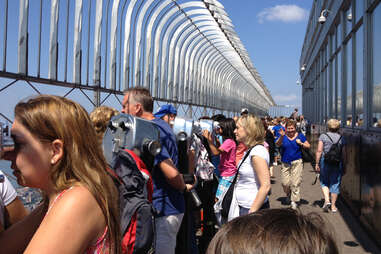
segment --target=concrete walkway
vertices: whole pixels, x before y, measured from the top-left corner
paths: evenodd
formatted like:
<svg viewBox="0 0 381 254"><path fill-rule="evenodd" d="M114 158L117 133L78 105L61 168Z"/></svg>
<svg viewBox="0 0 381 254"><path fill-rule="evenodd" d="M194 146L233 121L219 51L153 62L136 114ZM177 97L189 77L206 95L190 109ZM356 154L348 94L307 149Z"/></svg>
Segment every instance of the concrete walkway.
<svg viewBox="0 0 381 254"><path fill-rule="evenodd" d="M381 253L381 251L365 232L357 220L351 213L344 203L339 200L337 204L338 209L338 213L324 213L321 207L323 203L323 195L321 190L319 180L314 186L312 184L315 178L315 174L312 169L311 165L309 163L304 166L302 186L301 187L301 204L299 208L304 215L311 212L317 212L331 224L334 230L337 243L340 249L340 253L350 254L373 253ZM282 208L289 207L283 203L286 197L281 186L280 173L280 167L279 165L273 168L275 177L272 180L272 192L270 196L270 204L271 208Z"/></svg>

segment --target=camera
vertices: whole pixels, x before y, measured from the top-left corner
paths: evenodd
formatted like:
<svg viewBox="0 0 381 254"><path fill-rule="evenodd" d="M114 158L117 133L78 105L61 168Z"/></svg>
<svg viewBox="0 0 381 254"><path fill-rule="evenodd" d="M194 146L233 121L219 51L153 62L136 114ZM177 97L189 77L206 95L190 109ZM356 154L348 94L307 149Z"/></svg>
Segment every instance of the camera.
<svg viewBox="0 0 381 254"><path fill-rule="evenodd" d="M194 132L201 135L203 130L206 130L213 135L215 135L216 131L220 128L219 123L216 121L210 120L206 120L202 119L204 120L199 120L194 122Z"/></svg>
<svg viewBox="0 0 381 254"><path fill-rule="evenodd" d="M0 123L0 134L1 132L0 139L0 158L2 158L3 154L6 150L13 150L14 146L14 142L11 136L10 135L10 127L1 122Z"/></svg>
<svg viewBox="0 0 381 254"><path fill-rule="evenodd" d="M104 152L105 157L108 163L111 164L114 154L121 150L127 149L131 150L144 161L147 167L151 168L153 163L153 158L161 152L161 145L159 141L159 131L154 123L144 119L126 114L120 114L113 117L110 121L107 129L104 135L102 147Z"/></svg>
<svg viewBox="0 0 381 254"><path fill-rule="evenodd" d="M322 16L321 15L318 19L318 21L320 24L324 24L326 21L326 17Z"/></svg>

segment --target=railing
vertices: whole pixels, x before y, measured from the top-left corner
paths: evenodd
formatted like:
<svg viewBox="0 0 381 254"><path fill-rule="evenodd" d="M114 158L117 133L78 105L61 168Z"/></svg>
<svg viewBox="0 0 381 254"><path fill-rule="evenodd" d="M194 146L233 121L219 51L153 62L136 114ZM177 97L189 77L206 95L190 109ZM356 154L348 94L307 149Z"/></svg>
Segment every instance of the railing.
<svg viewBox="0 0 381 254"><path fill-rule="evenodd" d="M154 0L33 0L22 0L16 1L0 0L0 16L4 17L0 24L2 31L0 39L0 79L2 83L0 94L21 81L26 82L35 92L40 93L36 84L46 84L69 88L63 95L68 96L72 91L77 89L95 106L106 103L113 95L119 103L124 89L138 85L145 86L150 90L156 101L165 101L184 106L184 111L190 116L196 107L203 109L204 113L210 110L214 111L237 112L244 106L256 114L265 114L274 102L250 60L248 54L235 32L232 23L222 5L216 0L194 1ZM94 96L89 95L87 91L94 91ZM7 118L4 112L0 112L3 117Z"/></svg>

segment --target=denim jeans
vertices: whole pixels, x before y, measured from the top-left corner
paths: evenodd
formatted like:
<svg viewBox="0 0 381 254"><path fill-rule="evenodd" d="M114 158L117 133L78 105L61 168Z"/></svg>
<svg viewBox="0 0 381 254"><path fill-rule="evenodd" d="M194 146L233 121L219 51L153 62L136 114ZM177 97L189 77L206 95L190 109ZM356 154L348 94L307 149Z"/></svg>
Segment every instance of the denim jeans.
<svg viewBox="0 0 381 254"><path fill-rule="evenodd" d="M176 246L176 239L178 231L179 231L184 214L182 212L181 214L169 215L155 218L155 239L156 237L155 246L155 254L174 254Z"/></svg>

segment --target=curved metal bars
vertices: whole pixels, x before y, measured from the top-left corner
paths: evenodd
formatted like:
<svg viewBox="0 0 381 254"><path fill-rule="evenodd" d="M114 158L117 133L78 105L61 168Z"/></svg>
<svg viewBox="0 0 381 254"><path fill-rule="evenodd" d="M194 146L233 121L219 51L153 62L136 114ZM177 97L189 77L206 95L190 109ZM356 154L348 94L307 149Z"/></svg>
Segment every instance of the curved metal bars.
<svg viewBox="0 0 381 254"><path fill-rule="evenodd" d="M100 93L121 94L123 89L139 85L149 88L155 99L201 107L208 107L230 112L237 111L242 107L247 107L253 112L262 112L275 104L257 71L251 61L248 53L234 30L234 26L222 4L215 0L99 0L94 4L88 0L67 1L67 5L57 0L48 1L51 8L42 8L42 1L19 0L18 22L8 22L8 8L0 11L5 20L2 24L6 24L3 39L0 43L3 48L3 62L0 71L0 77L12 78L61 86L95 91L94 104L100 104ZM17 71L11 72L11 61L5 61L14 52L6 45L17 45ZM38 62L36 77L28 67L28 63ZM40 9L40 22L29 22L30 17L36 16L36 9ZM32 47L38 49L37 60L31 58L36 55L28 53ZM29 39L29 31L38 31L37 39ZM43 47L41 41L46 42L48 47ZM48 71L40 73L40 61L42 69ZM11 5L17 1L5 1ZM86 78L80 77L86 73ZM41 33L48 30L48 34Z"/></svg>
<svg viewBox="0 0 381 254"><path fill-rule="evenodd" d="M194 58L195 55L201 47L206 46L207 46L207 42L205 38L196 33L194 37L189 37L191 40L185 46L186 51L184 56L181 58L185 60L185 65L183 71L183 73L186 85L189 89L191 97L191 99L193 103L197 103L195 99L196 95L195 94L195 88L194 84L195 84L193 76L194 72L194 65L192 65ZM200 30L205 32L205 34L210 35L216 34L217 33L213 30L208 30L211 28L207 26L203 26ZM211 40L215 38L210 36ZM201 41L205 41L202 44ZM198 38L198 40L194 39Z"/></svg>
<svg viewBox="0 0 381 254"><path fill-rule="evenodd" d="M190 19L188 17L194 15L206 15L210 13L205 9L195 9L188 12L187 13L187 17L185 16L178 22L182 24L180 25L179 25L171 36L168 49L169 49L168 60L168 76L167 74L168 86L171 87L172 85L174 91L172 99L176 101L178 100L178 88L179 90L178 84L176 81L177 66L175 65L175 61L174 57L175 55L175 51L177 47L177 43L180 36L184 31L187 26L192 24ZM203 16L198 16L193 22L196 20L202 20ZM174 24L176 23L176 20L171 23Z"/></svg>
<svg viewBox="0 0 381 254"><path fill-rule="evenodd" d="M181 10L186 8L193 7L205 8L202 2L191 1L193 2L187 2L175 6L179 9L170 10L165 18L166 19L172 18L171 23L161 32L164 32L161 43L161 54L165 53L165 57L161 57L160 60L161 80L161 84L167 84L166 86L162 85L161 88L161 96L167 99L170 99L170 94L167 92L173 89L172 84L168 83L168 80L165 80L166 76L165 74L169 70L165 67L169 64L167 63L168 59L167 56L169 35L172 31L177 24L178 26L178 22L182 21L184 19L179 15L185 15Z"/></svg>
<svg viewBox="0 0 381 254"><path fill-rule="evenodd" d="M195 92L192 88L189 74L191 70L189 70L190 63L189 61L190 53L194 52L190 49L201 40L203 39L197 31L200 31L207 35L216 33L215 27L217 26L209 21L199 22L199 28L191 31L186 35L181 47L180 52L180 66L184 66L180 74L179 80L182 80L185 85L185 91L189 91L188 96L184 95L184 100L194 103ZM200 39L197 41L193 41L197 38Z"/></svg>
<svg viewBox="0 0 381 254"><path fill-rule="evenodd" d="M190 31L197 29L191 24L196 22L199 27L203 27L202 22L206 25L209 20L209 22L213 20L210 16L201 15L190 19L190 21L186 22L178 29L179 35L175 40L173 44L176 46L170 46L170 49L173 49L173 55L174 59L173 64L173 78L174 86L177 87L177 94L175 95L178 100L183 100L184 96L184 92L186 92L184 88L184 82L179 83L180 77L178 69L182 68L179 64L180 60L182 57L180 53L183 46L186 38L190 35ZM185 88L188 89L188 87Z"/></svg>

